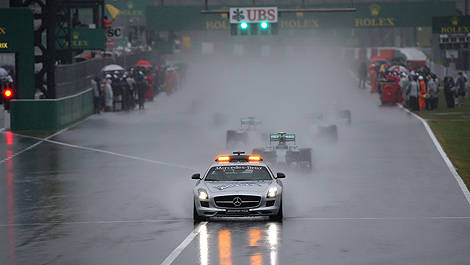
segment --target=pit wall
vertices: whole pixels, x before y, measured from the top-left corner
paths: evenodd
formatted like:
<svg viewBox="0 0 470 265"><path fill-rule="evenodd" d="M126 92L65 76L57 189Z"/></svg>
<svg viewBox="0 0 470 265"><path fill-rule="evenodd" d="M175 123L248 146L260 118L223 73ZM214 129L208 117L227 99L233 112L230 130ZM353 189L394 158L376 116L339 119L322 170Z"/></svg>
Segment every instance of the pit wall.
<svg viewBox="0 0 470 265"><path fill-rule="evenodd" d="M93 89L89 89L77 94L57 99L20 100L12 100L10 104L11 118L11 131L55 131L60 130L91 115L94 111L93 98Z"/></svg>

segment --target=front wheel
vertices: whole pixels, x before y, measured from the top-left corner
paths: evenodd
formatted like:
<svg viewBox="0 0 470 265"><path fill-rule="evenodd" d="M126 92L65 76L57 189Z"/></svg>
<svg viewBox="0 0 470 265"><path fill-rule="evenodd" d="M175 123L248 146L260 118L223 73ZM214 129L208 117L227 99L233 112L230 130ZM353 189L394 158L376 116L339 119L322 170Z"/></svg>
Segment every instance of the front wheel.
<svg viewBox="0 0 470 265"><path fill-rule="evenodd" d="M202 216L200 216L197 212L196 207L194 202L193 207L193 217L194 223L198 223L206 220L206 218Z"/></svg>
<svg viewBox="0 0 470 265"><path fill-rule="evenodd" d="M277 214L269 217L269 218L271 221L282 222L283 220L283 208L282 199L281 201L279 210Z"/></svg>

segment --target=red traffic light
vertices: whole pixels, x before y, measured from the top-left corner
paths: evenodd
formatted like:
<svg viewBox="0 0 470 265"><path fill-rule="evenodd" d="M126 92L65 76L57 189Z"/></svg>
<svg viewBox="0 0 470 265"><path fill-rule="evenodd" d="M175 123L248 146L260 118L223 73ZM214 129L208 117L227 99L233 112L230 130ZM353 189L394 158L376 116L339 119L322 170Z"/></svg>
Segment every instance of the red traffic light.
<svg viewBox="0 0 470 265"><path fill-rule="evenodd" d="M4 98L9 99L14 96L12 95L14 94L12 89L8 88L3 90L3 94Z"/></svg>

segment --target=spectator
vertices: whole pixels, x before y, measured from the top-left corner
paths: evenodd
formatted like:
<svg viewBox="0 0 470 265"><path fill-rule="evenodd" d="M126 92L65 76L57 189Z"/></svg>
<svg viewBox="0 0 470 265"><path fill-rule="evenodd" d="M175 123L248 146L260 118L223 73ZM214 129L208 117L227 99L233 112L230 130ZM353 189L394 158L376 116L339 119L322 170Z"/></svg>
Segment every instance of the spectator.
<svg viewBox="0 0 470 265"><path fill-rule="evenodd" d="M420 89L419 85L417 81L417 77L415 74L410 82L410 85L408 86L407 93L406 93L409 99L409 103L408 104L411 109L411 110L415 111L419 110L418 99L418 97Z"/></svg>
<svg viewBox="0 0 470 265"><path fill-rule="evenodd" d="M419 91L419 102L418 100L419 106L419 110L425 110L426 108L426 102L427 92L426 83L423 76L421 74L418 79Z"/></svg>
<svg viewBox="0 0 470 265"><path fill-rule="evenodd" d="M81 26L82 23L81 22L79 19L79 16L78 9L76 9L73 15L72 20L72 26L73 28Z"/></svg>
<svg viewBox="0 0 470 265"><path fill-rule="evenodd" d="M111 110L113 106L113 98L112 80L111 82L112 76L109 74L107 74L104 82L105 106L105 111L111 111Z"/></svg>
<svg viewBox="0 0 470 265"><path fill-rule="evenodd" d="M112 83L113 95L114 96L113 101L113 111L117 111L119 105L119 110L122 110L122 87L121 80L122 80L119 72L117 71L115 71L113 77Z"/></svg>
<svg viewBox="0 0 470 265"><path fill-rule="evenodd" d="M448 108L454 108L455 104L455 84L454 79L450 76L446 76L444 79L444 91L446 103Z"/></svg>
<svg viewBox="0 0 470 265"><path fill-rule="evenodd" d="M122 109L126 111L127 111L130 109L131 105L131 91L130 86L127 80L128 76L128 72L125 72L122 77L120 82L122 90Z"/></svg>
<svg viewBox="0 0 470 265"><path fill-rule="evenodd" d="M408 100L408 96L407 98L406 92L410 84L409 78L408 77L406 73L402 73L401 76L399 83L399 84L401 88L401 94L403 98L404 103L407 107Z"/></svg>
<svg viewBox="0 0 470 265"><path fill-rule="evenodd" d="M126 79L127 82L129 86L130 91L129 100L129 106L132 110L133 109L135 108L136 94L137 89L136 86L136 82L134 78L135 74L135 70L132 68L131 68L128 76Z"/></svg>
<svg viewBox="0 0 470 265"><path fill-rule="evenodd" d="M426 100L426 109L431 110L436 109L438 106L438 100L439 86L439 82L436 75L435 74L431 74L431 75L428 82L427 89L427 94L428 96Z"/></svg>
<svg viewBox="0 0 470 265"><path fill-rule="evenodd" d="M359 88L365 88L365 85L367 77L367 65L365 61L362 61L360 64L358 71L359 81Z"/></svg>
<svg viewBox="0 0 470 265"><path fill-rule="evenodd" d="M101 111L101 92L99 79L100 78L96 77L95 78L91 80L92 90L93 88L94 100L94 112L95 114L99 114Z"/></svg>
<svg viewBox="0 0 470 265"><path fill-rule="evenodd" d="M466 94L466 85L467 79L464 77L462 72L459 72L458 75L456 82L456 86L457 92L458 102L457 104L463 107Z"/></svg>
<svg viewBox="0 0 470 265"><path fill-rule="evenodd" d="M137 93L138 99L139 110L143 110L144 109L145 97L145 93L147 84L144 78L145 78L144 74L140 71L136 74Z"/></svg>

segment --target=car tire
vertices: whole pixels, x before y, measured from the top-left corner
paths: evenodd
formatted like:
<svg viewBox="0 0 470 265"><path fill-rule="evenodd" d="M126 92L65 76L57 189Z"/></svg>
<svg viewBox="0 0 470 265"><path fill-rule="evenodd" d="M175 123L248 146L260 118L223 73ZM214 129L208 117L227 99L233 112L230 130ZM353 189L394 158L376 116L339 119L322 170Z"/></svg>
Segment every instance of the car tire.
<svg viewBox="0 0 470 265"><path fill-rule="evenodd" d="M234 146L236 141L235 138L236 140L236 133L237 135L236 131L232 130L228 130L226 133L226 146L229 148Z"/></svg>
<svg viewBox="0 0 470 265"><path fill-rule="evenodd" d="M280 208L277 214L269 217L270 220L273 221L278 222L282 222L283 220L283 206L282 201L281 199Z"/></svg>
<svg viewBox="0 0 470 265"><path fill-rule="evenodd" d="M350 110L342 110L338 112L338 116L341 118L346 120L346 124L349 125L351 125L352 121L352 117L351 112Z"/></svg>
<svg viewBox="0 0 470 265"><path fill-rule="evenodd" d="M338 140L338 132L337 125L330 125L329 129L330 141L336 143Z"/></svg>
<svg viewBox="0 0 470 265"><path fill-rule="evenodd" d="M207 218L199 215L197 212L195 204L195 203L194 201L193 208L193 217L194 223L198 223L204 221L206 221Z"/></svg>
<svg viewBox="0 0 470 265"><path fill-rule="evenodd" d="M249 137L248 133L246 132L242 132L244 133L239 134L240 139L240 143L241 141L245 146L248 145Z"/></svg>
<svg viewBox="0 0 470 265"><path fill-rule="evenodd" d="M302 169L306 171L306 172L310 172L313 171L314 166L313 164L312 149L310 148L302 148L304 149L300 149L300 156L299 160L304 163L305 163L306 167L305 165Z"/></svg>
<svg viewBox="0 0 470 265"><path fill-rule="evenodd" d="M275 151L263 151L261 155L263 158L263 160L272 164L275 164L277 160L277 155Z"/></svg>

